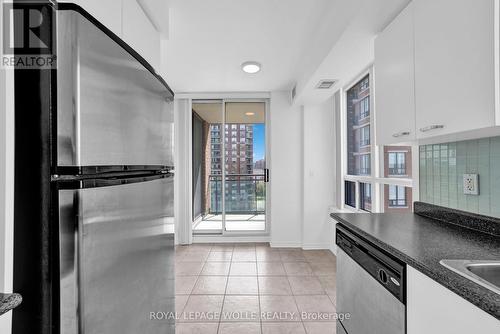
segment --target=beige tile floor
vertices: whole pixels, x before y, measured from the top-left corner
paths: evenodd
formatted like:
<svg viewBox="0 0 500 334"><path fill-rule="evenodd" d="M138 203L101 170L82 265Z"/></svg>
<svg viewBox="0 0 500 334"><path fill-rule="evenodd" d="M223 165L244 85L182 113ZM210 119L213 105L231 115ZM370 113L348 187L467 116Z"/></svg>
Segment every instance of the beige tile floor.
<svg viewBox="0 0 500 334"><path fill-rule="evenodd" d="M267 244L194 244L190 246L176 246L176 311L179 317L176 326L176 334L198 333L209 334L258 334L282 334L335 334L335 322L332 318L335 312L336 258L330 251L324 250L306 251L288 248L272 248Z"/></svg>

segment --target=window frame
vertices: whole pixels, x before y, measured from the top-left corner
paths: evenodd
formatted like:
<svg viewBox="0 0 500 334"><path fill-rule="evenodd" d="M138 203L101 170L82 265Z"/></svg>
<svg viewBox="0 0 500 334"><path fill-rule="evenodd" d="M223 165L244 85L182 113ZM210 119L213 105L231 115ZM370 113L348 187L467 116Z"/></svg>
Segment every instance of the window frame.
<svg viewBox="0 0 500 334"><path fill-rule="evenodd" d="M410 163L412 167L412 177L384 177L383 173L384 169L384 145L380 146L376 145L376 116L377 112L375 108L376 90L374 79L374 67L372 63L349 82L340 89L339 117L340 121L340 136L340 152L337 152L337 158L341 160L340 194L339 209L354 212L367 212L361 209L361 197L360 192L361 188L360 183L371 183L371 213L377 213L384 212L384 204L385 200L384 185L393 185L411 188L413 201L418 201L418 159L419 151L418 146L414 143L408 144L404 146L411 146L411 161L404 161L407 167ZM370 156L371 168L370 175L354 175L348 174L347 111L347 92L361 81L361 80L368 75L369 103L369 115L362 120L369 118L370 134ZM345 185L346 181L355 182L355 208L346 203ZM407 203L407 206L412 206L412 203Z"/></svg>

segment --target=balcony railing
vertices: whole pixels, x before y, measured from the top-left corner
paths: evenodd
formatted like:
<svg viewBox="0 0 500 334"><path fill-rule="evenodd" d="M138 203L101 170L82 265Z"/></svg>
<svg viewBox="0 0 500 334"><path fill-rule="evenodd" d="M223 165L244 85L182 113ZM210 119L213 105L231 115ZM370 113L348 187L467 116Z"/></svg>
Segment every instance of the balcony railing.
<svg viewBox="0 0 500 334"><path fill-rule="evenodd" d="M360 140L360 146L366 146L370 145L370 140L368 139L364 140Z"/></svg>
<svg viewBox="0 0 500 334"><path fill-rule="evenodd" d="M389 167L388 171L389 173L389 175L395 176L406 175L406 168L403 164L402 166L393 167Z"/></svg>
<svg viewBox="0 0 500 334"><path fill-rule="evenodd" d="M226 175L225 180L225 191L222 190L222 175L217 175L213 174L209 176L209 188L210 204L209 213L214 214L222 214L222 202L224 194L225 196L225 212L236 214L260 214L265 213L266 191L264 174L234 174Z"/></svg>
<svg viewBox="0 0 500 334"><path fill-rule="evenodd" d="M363 111L365 112L360 112L360 113L357 120L358 122L370 116L370 111Z"/></svg>
<svg viewBox="0 0 500 334"><path fill-rule="evenodd" d="M358 171L358 175L370 175L371 173L371 168L359 168Z"/></svg>
<svg viewBox="0 0 500 334"><path fill-rule="evenodd" d="M407 203L406 199L389 199L389 207L407 207Z"/></svg>

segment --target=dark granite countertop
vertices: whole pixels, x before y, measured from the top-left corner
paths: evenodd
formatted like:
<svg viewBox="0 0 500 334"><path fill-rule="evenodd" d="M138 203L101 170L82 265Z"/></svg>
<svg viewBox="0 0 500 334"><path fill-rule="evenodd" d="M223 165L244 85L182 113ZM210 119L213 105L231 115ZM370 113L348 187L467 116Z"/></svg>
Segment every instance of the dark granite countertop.
<svg viewBox="0 0 500 334"><path fill-rule="evenodd" d="M500 237L414 214L394 213L370 214L344 213L332 213L331 216L341 224L352 231L438 282L442 285L500 320L500 295L493 292L457 274L441 265L438 261L445 259L496 260L500 260Z"/></svg>
<svg viewBox="0 0 500 334"><path fill-rule="evenodd" d="M16 293L0 293L0 315L1 315L11 310L16 307L22 302L22 296Z"/></svg>

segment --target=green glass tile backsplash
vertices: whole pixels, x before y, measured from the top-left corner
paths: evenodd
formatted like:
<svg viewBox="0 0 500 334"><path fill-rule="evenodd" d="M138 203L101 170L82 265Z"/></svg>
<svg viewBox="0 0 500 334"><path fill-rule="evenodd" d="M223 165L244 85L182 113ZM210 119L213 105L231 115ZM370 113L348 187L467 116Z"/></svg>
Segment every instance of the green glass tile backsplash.
<svg viewBox="0 0 500 334"><path fill-rule="evenodd" d="M420 201L429 203L500 218L500 137L493 137L484 139L420 146L419 152L420 180ZM479 195L464 195L463 190L463 176L467 173L479 174Z"/></svg>

